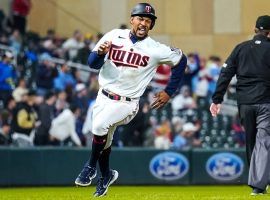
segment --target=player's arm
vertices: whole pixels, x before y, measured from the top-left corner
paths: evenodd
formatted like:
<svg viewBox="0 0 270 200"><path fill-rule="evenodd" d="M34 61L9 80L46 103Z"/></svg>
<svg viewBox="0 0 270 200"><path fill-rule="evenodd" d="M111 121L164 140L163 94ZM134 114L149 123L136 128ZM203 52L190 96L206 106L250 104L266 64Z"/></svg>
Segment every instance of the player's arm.
<svg viewBox="0 0 270 200"><path fill-rule="evenodd" d="M184 75L184 73L187 63L187 59L185 55L183 53L182 55L179 63L173 67L172 68L171 72L171 76L167 86L166 86L165 90L160 92L155 95L156 99L152 105L151 104L151 108L157 108L157 109L162 107L169 101L171 97L176 91L177 90Z"/></svg>
<svg viewBox="0 0 270 200"><path fill-rule="evenodd" d="M216 89L212 97L212 100L213 102L210 107L210 111L213 117L214 116L215 116L220 112L221 104L223 100L224 95L226 92L228 86L232 78L236 73L238 63L237 62L238 48L236 47L223 65L217 82Z"/></svg>
<svg viewBox="0 0 270 200"><path fill-rule="evenodd" d="M176 91L177 90L184 75L185 70L187 65L187 58L183 53L180 61L176 66L172 67L171 72L171 76L167 86L166 87L164 91L171 97Z"/></svg>
<svg viewBox="0 0 270 200"><path fill-rule="evenodd" d="M104 62L105 56L106 55L98 55L97 51L94 51L90 53L88 59L88 64L90 68L96 69L100 69L103 65L105 61Z"/></svg>
<svg viewBox="0 0 270 200"><path fill-rule="evenodd" d="M88 58L88 65L91 67L89 68L100 69L104 63L105 56L108 52L110 48L111 44L111 42L105 41L104 43L100 44L97 50L98 51L95 51L91 52Z"/></svg>
<svg viewBox="0 0 270 200"><path fill-rule="evenodd" d="M106 55L108 52L110 48L111 44L112 43L108 41L112 41L112 37L115 33L115 30L112 30L104 35L98 42L91 53L89 54L88 59L88 64L90 67L91 68L96 69L100 69L103 65L106 60Z"/></svg>

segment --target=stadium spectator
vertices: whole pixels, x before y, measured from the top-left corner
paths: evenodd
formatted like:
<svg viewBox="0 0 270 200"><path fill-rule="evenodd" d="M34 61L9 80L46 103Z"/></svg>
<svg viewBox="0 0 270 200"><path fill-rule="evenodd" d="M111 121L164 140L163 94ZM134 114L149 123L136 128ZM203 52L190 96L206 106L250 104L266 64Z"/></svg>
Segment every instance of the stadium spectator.
<svg viewBox="0 0 270 200"><path fill-rule="evenodd" d="M15 51L17 56L20 52L22 47L22 37L20 32L18 31L20 30L15 29L12 34L9 38L9 44L10 44L9 46L13 48Z"/></svg>
<svg viewBox="0 0 270 200"><path fill-rule="evenodd" d="M80 30L75 30L72 37L68 39L63 43L62 47L67 53L67 59L69 60L73 60L77 55L79 49L83 48L84 44L82 41L82 38L83 36Z"/></svg>
<svg viewBox="0 0 270 200"><path fill-rule="evenodd" d="M186 109L193 109L197 107L195 100L193 99L191 95L190 88L187 86L183 86L181 89L180 94L176 95L172 100L172 109L176 111Z"/></svg>
<svg viewBox="0 0 270 200"><path fill-rule="evenodd" d="M240 121L239 117L237 116L236 115L233 119L232 125L232 129L231 134L232 132L232 137L236 145L240 147L245 147L245 132L242 127Z"/></svg>
<svg viewBox="0 0 270 200"><path fill-rule="evenodd" d="M170 125L170 121L167 119L163 121L162 121L160 125L156 128L155 132L155 136L154 143L156 149L169 149L171 145L171 135L172 133Z"/></svg>
<svg viewBox="0 0 270 200"><path fill-rule="evenodd" d="M76 82L76 81L72 75L71 76L70 69L66 63L64 63L61 67L61 69L58 74L58 75L54 80L54 88L57 90L61 91L65 90L70 87L71 88L75 88Z"/></svg>
<svg viewBox="0 0 270 200"><path fill-rule="evenodd" d="M76 119L76 131L83 145L85 146L86 142L86 139L82 131L84 122L86 117L87 111L87 110L89 103L88 96L87 98L88 93L87 89L84 83L77 83L75 89L75 95L73 96L72 103L73 104L77 105L79 107L81 111L81 115Z"/></svg>
<svg viewBox="0 0 270 200"><path fill-rule="evenodd" d="M78 50L78 52L76 56L73 60L75 62L81 63L86 65L87 64L87 60L89 55L91 51L94 47L95 43L93 41L93 35L91 33L87 33L86 35L85 33L84 40L84 46Z"/></svg>
<svg viewBox="0 0 270 200"><path fill-rule="evenodd" d="M98 32L95 36L95 43L96 43L102 38L104 34L100 32Z"/></svg>
<svg viewBox="0 0 270 200"><path fill-rule="evenodd" d="M88 93L87 89L84 83L78 83L77 85L76 83L75 90L75 94L73 98L72 103L75 104L81 109L83 117L84 116L86 116L87 110L84 108L88 108L89 103L88 96L87 98Z"/></svg>
<svg viewBox="0 0 270 200"><path fill-rule="evenodd" d="M197 75L200 69L200 59L198 54L194 53L189 53L187 57L188 58L187 67L185 71L185 73L182 83L181 81L181 86L188 86L191 90L191 94L193 93L194 89L192 82L193 82Z"/></svg>
<svg viewBox="0 0 270 200"><path fill-rule="evenodd" d="M7 146L7 145L11 144L10 129L10 125L8 123L4 123L1 125L0 132L0 146L3 145L3 146Z"/></svg>
<svg viewBox="0 0 270 200"><path fill-rule="evenodd" d="M45 54L45 52L49 54L50 55L54 55L54 50L55 52L56 47L53 40L52 39L48 39L44 41L43 41L41 45L42 45L42 50Z"/></svg>
<svg viewBox="0 0 270 200"><path fill-rule="evenodd" d="M128 26L125 24L120 24L119 29L128 29Z"/></svg>
<svg viewBox="0 0 270 200"><path fill-rule="evenodd" d="M200 145L200 141L195 137L195 133L197 130L196 126L193 123L189 122L183 125L182 131L179 132L174 139L172 144L172 148L178 149L182 149L189 148L194 146L198 146Z"/></svg>
<svg viewBox="0 0 270 200"><path fill-rule="evenodd" d="M77 134L75 129L75 125L76 119L80 114L80 108L75 105L71 105L70 108L67 108L54 119L53 119L51 127L49 131L51 144L56 145L63 145L71 141L77 146L81 146L82 145L80 139Z"/></svg>
<svg viewBox="0 0 270 200"><path fill-rule="evenodd" d="M16 102L12 96L10 96L7 101L5 105L4 104L4 109L2 109L0 110L1 112L1 123L6 123L11 124L11 123L13 116L13 111L16 106Z"/></svg>
<svg viewBox="0 0 270 200"><path fill-rule="evenodd" d="M12 21L12 25L13 29L17 29L22 33L20 34L25 34L27 25L27 17L30 12L31 8L31 0L13 0L12 2L11 9Z"/></svg>
<svg viewBox="0 0 270 200"><path fill-rule="evenodd" d="M184 121L182 118L176 115L177 116L173 116L171 120L172 129L172 133L174 139L176 135L181 132L183 127Z"/></svg>
<svg viewBox="0 0 270 200"><path fill-rule="evenodd" d="M0 32L0 44L4 45L9 46L9 42L8 35L6 32L2 32L1 34Z"/></svg>
<svg viewBox="0 0 270 200"><path fill-rule="evenodd" d="M16 75L14 70L11 64L11 62L13 59L13 55L10 51L6 51L3 56L2 60L0 62L0 100L1 100L5 103L9 97L10 97L12 92L15 87L15 81Z"/></svg>
<svg viewBox="0 0 270 200"><path fill-rule="evenodd" d="M42 39L42 52L46 52L50 54L52 56L58 58L65 59L65 51L66 50L62 49L62 38L58 37L56 34L54 29L48 29L47 32L46 36L43 38Z"/></svg>
<svg viewBox="0 0 270 200"><path fill-rule="evenodd" d="M37 118L37 114L35 110L34 109L34 104L36 96L36 93L33 91L29 91L26 96L26 98L25 102L22 102L18 103L14 109L12 123L11 122L11 127L13 132L12 137L13 143L17 146L22 147L29 146L33 146L34 132L35 127Z"/></svg>
<svg viewBox="0 0 270 200"><path fill-rule="evenodd" d="M154 147L155 135L155 131L158 125L157 120L155 116L151 116L150 115L149 120L147 120L148 125L147 128L144 133L144 139L143 146L146 147Z"/></svg>
<svg viewBox="0 0 270 200"><path fill-rule="evenodd" d="M206 101L210 101L208 100L210 99L208 93L209 89L208 89L209 87L208 74L206 69L204 69L200 71L198 75L198 80L197 80L195 88L194 93L197 99L197 102L201 100L199 99L202 99Z"/></svg>
<svg viewBox="0 0 270 200"><path fill-rule="evenodd" d="M209 81L209 88L208 86L209 91L209 95L212 96L216 87L216 85L221 69L222 64L221 62L221 58L218 56L210 56L208 61L206 65L206 69L207 69L210 80Z"/></svg>
<svg viewBox="0 0 270 200"><path fill-rule="evenodd" d="M5 28L4 25L6 18L6 16L2 8L0 8L0 35L3 31L4 33Z"/></svg>
<svg viewBox="0 0 270 200"><path fill-rule="evenodd" d="M99 87L98 78L97 74L93 73L91 73L89 77L89 83L90 81L89 90L89 100L93 100L97 98L96 97L98 93Z"/></svg>
<svg viewBox="0 0 270 200"><path fill-rule="evenodd" d="M54 41L56 38L56 34L54 29L48 29L46 33L46 35L43 39L43 41L50 40Z"/></svg>
<svg viewBox="0 0 270 200"><path fill-rule="evenodd" d="M36 74L38 66L38 62L39 62L38 58L39 46L35 44L38 42L34 40L37 40L35 39L29 39L27 42L27 47L24 47L23 61L22 59L23 65L24 74L23 72L20 76L25 78L26 81L28 86L31 87L36 81Z"/></svg>
<svg viewBox="0 0 270 200"><path fill-rule="evenodd" d="M12 93L12 95L16 102L21 102L24 95L27 94L28 90L25 79L24 78L20 78L18 82L18 86L16 87Z"/></svg>
<svg viewBox="0 0 270 200"><path fill-rule="evenodd" d="M48 53L43 53L40 57L40 61L42 62L38 65L37 74L36 84L37 86L37 94L43 96L49 91L53 89L54 85L54 78L57 77L58 73L58 71L55 64L51 61L51 57Z"/></svg>
<svg viewBox="0 0 270 200"><path fill-rule="evenodd" d="M56 117L57 116L65 109L69 107L69 105L67 101L67 95L65 91L58 91L57 94L57 99L55 105L56 112L55 110Z"/></svg>
<svg viewBox="0 0 270 200"><path fill-rule="evenodd" d="M56 100L56 96L54 92L49 91L45 96L45 102L44 102L39 106L38 113L38 119L40 123L40 125L36 128L36 132L34 142L35 145L48 145L49 143L49 131L51 127L52 120L54 119L54 104Z"/></svg>

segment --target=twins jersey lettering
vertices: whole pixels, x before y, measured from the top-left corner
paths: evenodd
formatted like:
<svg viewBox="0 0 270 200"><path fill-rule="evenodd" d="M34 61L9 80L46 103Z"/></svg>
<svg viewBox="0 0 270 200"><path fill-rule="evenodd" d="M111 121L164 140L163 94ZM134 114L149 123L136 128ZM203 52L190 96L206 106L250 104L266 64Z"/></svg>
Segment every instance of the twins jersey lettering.
<svg viewBox="0 0 270 200"><path fill-rule="evenodd" d="M97 51L99 46L106 41L110 41L112 42L110 50L106 55L104 59L105 62L100 71L99 76L99 83L102 88L122 96L125 96L131 98L137 98L141 96L154 75L158 66L162 64L166 64L174 67L180 60L182 56L182 51L178 49L172 48L153 40L149 36L143 40L137 41L134 45L130 39L130 30L114 29L103 36L92 51Z"/></svg>

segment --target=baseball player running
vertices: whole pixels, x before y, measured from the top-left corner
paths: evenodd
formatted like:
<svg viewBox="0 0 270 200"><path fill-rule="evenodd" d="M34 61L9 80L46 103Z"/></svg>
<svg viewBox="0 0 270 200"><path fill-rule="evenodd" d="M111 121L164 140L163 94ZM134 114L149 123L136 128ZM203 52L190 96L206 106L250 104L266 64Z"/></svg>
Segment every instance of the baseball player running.
<svg viewBox="0 0 270 200"><path fill-rule="evenodd" d="M105 34L96 45L88 59L88 63L91 68L100 69L99 76L100 89L93 110L92 134L93 132L92 150L90 159L85 165L75 181L75 184L81 186L88 186L97 174L96 166L98 161L101 174L94 195L95 197L104 196L107 192L109 187L118 177L118 172L109 168L109 161L114 131L118 125L127 124L134 118L138 110L140 96L143 94L147 86L155 74L157 67L161 64L167 64L173 67L169 83L164 91L157 93L151 107L157 109L162 107L168 102L170 98L176 91L183 76L187 61L186 57L180 49L172 48L153 40L147 33L154 27L156 18L154 9L149 3L139 3L133 8L130 19L131 29L115 29Z"/></svg>

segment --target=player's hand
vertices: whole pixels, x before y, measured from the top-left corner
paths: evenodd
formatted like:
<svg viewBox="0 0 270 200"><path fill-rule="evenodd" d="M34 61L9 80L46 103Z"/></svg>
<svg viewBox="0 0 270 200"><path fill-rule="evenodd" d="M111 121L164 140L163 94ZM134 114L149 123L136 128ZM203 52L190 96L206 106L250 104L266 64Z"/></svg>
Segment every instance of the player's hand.
<svg viewBox="0 0 270 200"><path fill-rule="evenodd" d="M218 116L216 115L219 114L221 106L221 104L216 104L212 103L210 107L210 111L213 117L214 117Z"/></svg>
<svg viewBox="0 0 270 200"><path fill-rule="evenodd" d="M151 108L153 109L157 109L161 108L170 100L170 96L164 91L160 91L162 92L157 92L159 93L155 94L154 98L156 98L156 100L151 104Z"/></svg>
<svg viewBox="0 0 270 200"><path fill-rule="evenodd" d="M109 50L111 46L111 42L107 41L104 42L104 43L99 46L98 51L97 50L98 55L103 55L107 54L107 53Z"/></svg>

